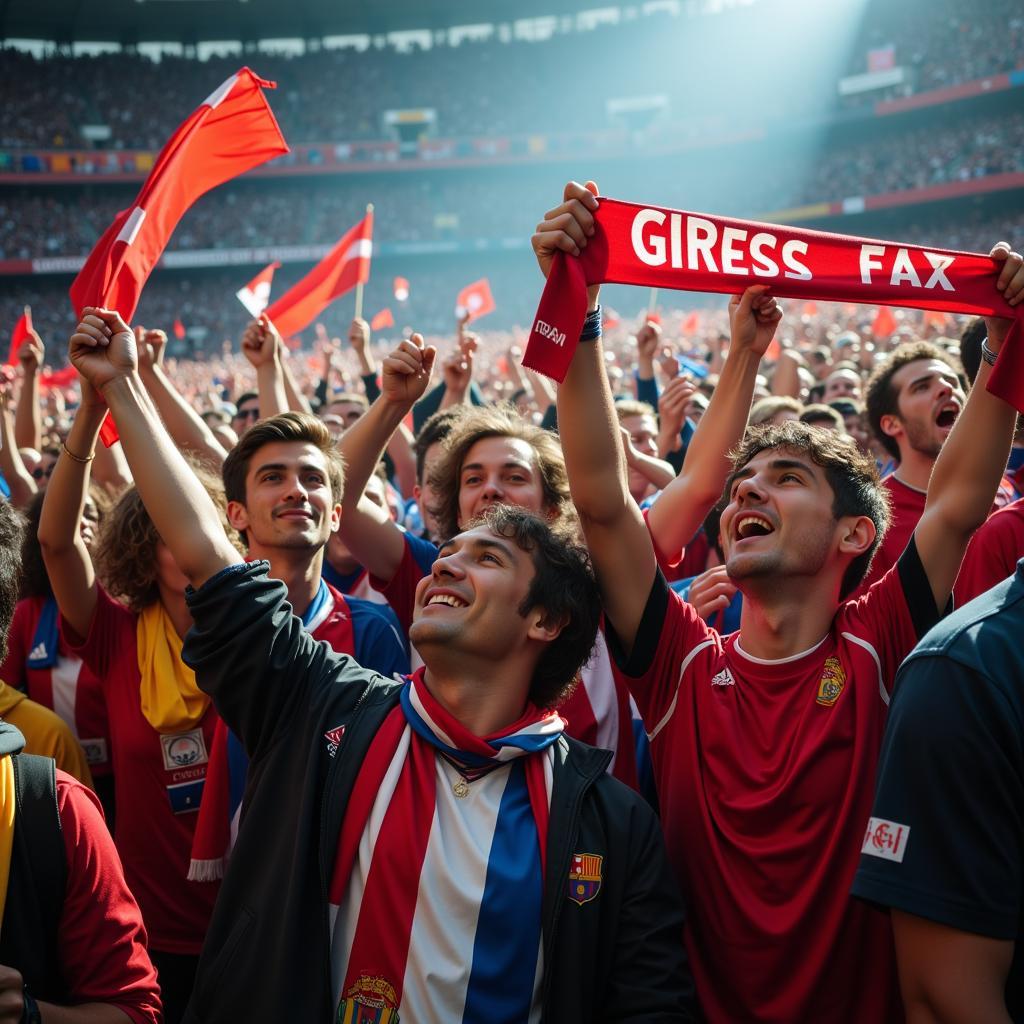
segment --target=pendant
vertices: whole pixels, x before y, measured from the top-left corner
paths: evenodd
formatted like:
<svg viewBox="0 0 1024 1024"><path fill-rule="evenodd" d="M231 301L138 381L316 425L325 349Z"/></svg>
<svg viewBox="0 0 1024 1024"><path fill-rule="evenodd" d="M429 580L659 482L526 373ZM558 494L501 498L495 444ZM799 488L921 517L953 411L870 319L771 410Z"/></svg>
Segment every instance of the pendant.
<svg viewBox="0 0 1024 1024"><path fill-rule="evenodd" d="M470 789L469 785L465 779L460 777L453 785L452 788L455 797L461 799L469 795Z"/></svg>

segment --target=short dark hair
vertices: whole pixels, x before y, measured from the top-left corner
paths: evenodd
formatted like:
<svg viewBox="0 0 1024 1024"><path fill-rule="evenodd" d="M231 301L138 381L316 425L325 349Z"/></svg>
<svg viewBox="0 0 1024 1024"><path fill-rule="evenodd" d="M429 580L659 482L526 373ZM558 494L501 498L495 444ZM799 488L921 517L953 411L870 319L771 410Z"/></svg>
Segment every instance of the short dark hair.
<svg viewBox="0 0 1024 1024"><path fill-rule="evenodd" d="M984 318L978 317L971 320L962 332L960 340L960 357L963 368L969 382L973 385L980 368L982 342L987 339L987 326Z"/></svg>
<svg viewBox="0 0 1024 1024"><path fill-rule="evenodd" d="M516 611L524 618L532 609L543 608L546 623L565 622L564 628L545 650L536 665L530 689L530 700L540 708L555 707L570 694L578 679L579 672L592 656L602 609L601 600L588 553L564 524L551 524L535 514L517 506L497 505L489 508L471 526L483 525L531 555L535 571L528 593Z"/></svg>
<svg viewBox="0 0 1024 1024"><path fill-rule="evenodd" d="M743 468L754 457L765 450L784 449L805 455L823 470L833 493L832 514L835 520L848 516L867 516L874 524L876 533L875 540L869 550L853 560L848 567L841 582L840 598L844 599L852 593L866 576L875 552L882 540L890 522L890 505L888 492L881 485L874 458L862 453L849 436L803 423L790 421L779 425L768 425L750 428L731 454L734 473Z"/></svg>
<svg viewBox="0 0 1024 1024"><path fill-rule="evenodd" d="M811 425L823 425L828 423L841 433L845 433L845 425L841 414L829 405L816 403L804 407L799 416L799 421Z"/></svg>
<svg viewBox="0 0 1024 1024"><path fill-rule="evenodd" d="M5 660L8 654L8 634L20 593L21 561L21 553L24 522L20 514L6 501L0 501L0 661Z"/></svg>
<svg viewBox="0 0 1024 1024"><path fill-rule="evenodd" d="M865 406L871 431L893 459L898 459L900 455L898 443L882 430L881 419L885 416L898 414L898 394L892 383L893 376L906 365L919 360L936 360L944 363L956 372L957 368L951 361L947 353L930 342L916 341L899 345L891 354L888 360L875 370L868 382L865 395Z"/></svg>
<svg viewBox="0 0 1024 1024"><path fill-rule="evenodd" d="M426 454L430 447L436 443L442 443L447 439L453 428L470 410L469 406L460 403L435 412L425 420L414 440L413 447L416 463L416 481L422 485L423 480Z"/></svg>
<svg viewBox="0 0 1024 1024"><path fill-rule="evenodd" d="M246 503L246 479L251 461L256 452L267 444L281 442L310 443L325 455L333 499L338 502L342 500L344 481L344 461L324 423L316 417L307 413L288 411L258 422L244 433L237 444L228 454L223 463L222 472L226 500Z"/></svg>
<svg viewBox="0 0 1024 1024"><path fill-rule="evenodd" d="M243 403L254 399L258 401L260 395L255 391L246 391L238 396L234 403L237 412Z"/></svg>
<svg viewBox="0 0 1024 1024"><path fill-rule="evenodd" d="M523 440L534 450L542 484L544 504L555 510L559 519L574 514L563 453L557 437L552 433L523 419L510 405L474 407L454 426L445 442L446 453L431 475L430 482L438 496L438 508L431 510L435 516L440 536L455 536L461 529L458 520L462 465L470 449L479 441L493 437Z"/></svg>

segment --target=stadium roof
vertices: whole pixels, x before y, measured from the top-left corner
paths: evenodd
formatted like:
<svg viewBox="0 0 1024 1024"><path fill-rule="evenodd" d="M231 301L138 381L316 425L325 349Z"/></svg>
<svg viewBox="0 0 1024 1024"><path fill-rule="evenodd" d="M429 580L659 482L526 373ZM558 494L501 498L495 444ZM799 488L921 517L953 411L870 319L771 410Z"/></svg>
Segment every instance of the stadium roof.
<svg viewBox="0 0 1024 1024"><path fill-rule="evenodd" d="M213 40L251 40L298 37L312 39L330 35L373 34L412 29L440 29L463 24L506 22L516 19L568 13L593 4L571 0L491 0L483 5L477 0L259 0L42 0L8 0L0 3L0 37L53 40L62 43L81 41L149 42L193 42Z"/></svg>

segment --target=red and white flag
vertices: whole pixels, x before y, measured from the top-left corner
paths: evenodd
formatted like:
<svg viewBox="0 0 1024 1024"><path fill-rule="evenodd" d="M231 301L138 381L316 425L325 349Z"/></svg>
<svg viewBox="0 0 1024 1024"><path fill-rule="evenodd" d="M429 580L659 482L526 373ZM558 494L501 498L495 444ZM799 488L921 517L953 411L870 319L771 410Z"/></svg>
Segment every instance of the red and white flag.
<svg viewBox="0 0 1024 1024"><path fill-rule="evenodd" d="M335 299L369 278L372 249L373 214L369 211L364 218L347 232L330 252L303 278L265 310L265 314L274 324L282 336L287 338L300 332L307 326Z"/></svg>
<svg viewBox="0 0 1024 1024"><path fill-rule="evenodd" d="M390 308L384 308L374 315L370 323L371 330L379 330L388 327L393 327L395 322Z"/></svg>
<svg viewBox="0 0 1024 1024"><path fill-rule="evenodd" d="M236 292L236 296L253 318L258 318L268 306L274 272L282 265L276 260L262 270L240 290Z"/></svg>
<svg viewBox="0 0 1024 1024"><path fill-rule="evenodd" d="M10 349L7 359L7 365L16 365L18 361L18 353L23 343L30 338L33 328L30 306L26 305L21 316L16 323L12 333Z"/></svg>
<svg viewBox="0 0 1024 1024"><path fill-rule="evenodd" d="M116 309L127 323L132 319L144 285L182 216L199 197L218 185L289 151L262 90L276 87L245 67L225 81L182 123L164 147L133 204L118 215L93 250L69 291L77 317L86 305Z"/></svg>
<svg viewBox="0 0 1024 1024"><path fill-rule="evenodd" d="M488 279L484 278L469 285L462 289L457 297L455 314L457 319L461 320L468 315L468 321L473 321L495 310L495 305Z"/></svg>
<svg viewBox="0 0 1024 1024"><path fill-rule="evenodd" d="M393 288L395 299L399 302L404 302L409 298L410 290L409 281L403 277L394 277Z"/></svg>

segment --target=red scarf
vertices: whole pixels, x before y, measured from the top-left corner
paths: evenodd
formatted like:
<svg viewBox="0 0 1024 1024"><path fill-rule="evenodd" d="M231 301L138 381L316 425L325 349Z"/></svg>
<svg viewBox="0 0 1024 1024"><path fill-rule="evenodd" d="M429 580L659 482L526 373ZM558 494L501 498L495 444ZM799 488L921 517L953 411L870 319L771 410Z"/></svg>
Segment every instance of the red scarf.
<svg viewBox="0 0 1024 1024"><path fill-rule="evenodd" d="M1021 337L1024 304L1012 308L994 286L1001 268L989 256L908 245L637 205L603 197L595 216L595 233L579 257L555 254L522 364L561 382L568 370L585 318L587 284L616 283L692 291L736 293L753 284L771 284L773 294L784 297L849 301L1002 317L1016 320L989 381L989 391L1024 411L1024 348Z"/></svg>

